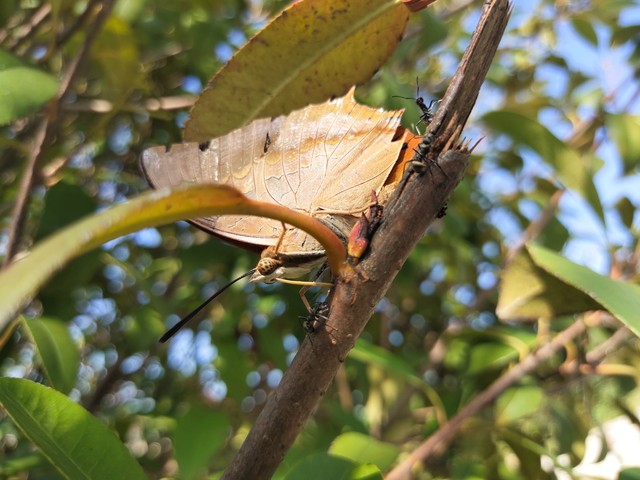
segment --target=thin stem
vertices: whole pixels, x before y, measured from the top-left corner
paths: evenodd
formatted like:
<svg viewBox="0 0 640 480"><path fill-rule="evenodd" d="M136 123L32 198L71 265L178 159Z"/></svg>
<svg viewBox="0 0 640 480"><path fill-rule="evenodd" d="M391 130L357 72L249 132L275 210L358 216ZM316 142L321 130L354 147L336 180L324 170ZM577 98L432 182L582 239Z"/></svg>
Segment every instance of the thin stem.
<svg viewBox="0 0 640 480"><path fill-rule="evenodd" d="M17 253L19 242L22 235L32 189L35 182L35 173L44 153L45 148L54 136L58 125L58 112L61 101L68 92L72 83L89 52L92 44L113 7L115 0L104 0L101 5L101 9L87 33L86 38L80 50L76 56L70 63L63 75L56 98L49 103L45 117L40 120L32 140L30 152L21 181L19 190L13 210L3 267L9 265Z"/></svg>
<svg viewBox="0 0 640 480"><path fill-rule="evenodd" d="M403 461L399 464L387 475L386 480L403 480L411 478L411 473L414 465L420 462L425 463L442 455L448 448L460 429L461 425L469 418L476 415L484 408L490 404L509 387L518 381L524 376L532 372L542 363L548 360L559 351L569 342L586 331L586 325L580 320L575 322L566 329L556 335L551 341L528 356L496 380L463 408L443 426L417 448Z"/></svg>

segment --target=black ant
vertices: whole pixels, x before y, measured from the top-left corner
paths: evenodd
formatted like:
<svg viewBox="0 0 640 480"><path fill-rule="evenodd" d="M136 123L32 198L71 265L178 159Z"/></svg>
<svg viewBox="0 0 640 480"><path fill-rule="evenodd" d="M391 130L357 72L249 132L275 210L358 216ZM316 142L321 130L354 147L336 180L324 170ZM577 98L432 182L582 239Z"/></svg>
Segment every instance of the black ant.
<svg viewBox="0 0 640 480"><path fill-rule="evenodd" d="M327 302L318 302L313 308L309 316L306 317L300 316L299 319L302 324L303 328L307 333L307 334L311 334L317 331L319 325L325 324L328 319L329 309Z"/></svg>
<svg viewBox="0 0 640 480"><path fill-rule="evenodd" d="M329 309L328 303L324 302L318 302L313 308L309 316L305 317L302 316L298 317L312 345L313 343L311 336L314 333L318 331L321 326L326 326L330 328L332 332L338 330L335 328L330 326L327 322L328 321ZM336 341L332 333L328 333L331 337L331 343L335 345Z"/></svg>
<svg viewBox="0 0 640 480"><path fill-rule="evenodd" d="M433 107L441 101L439 100L431 100L428 106L426 104L423 97L419 96L419 87L418 78L416 78L416 97L414 98L399 96L392 96L392 98L400 98L405 99L414 100L420 109L422 113L420 117L420 122L424 123L427 127L430 124L434 117Z"/></svg>

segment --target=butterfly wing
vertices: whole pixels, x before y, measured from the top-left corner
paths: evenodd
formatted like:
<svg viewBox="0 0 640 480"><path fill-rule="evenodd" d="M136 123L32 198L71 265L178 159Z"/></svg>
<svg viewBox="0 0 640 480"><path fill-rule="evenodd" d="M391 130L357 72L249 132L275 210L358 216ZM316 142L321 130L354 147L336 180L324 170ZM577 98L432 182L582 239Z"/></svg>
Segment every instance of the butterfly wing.
<svg viewBox="0 0 640 480"><path fill-rule="evenodd" d="M154 188L181 185L187 183L223 183L234 187L251 199L278 204L309 213L316 213L322 210L355 211L364 209L369 201L371 191L379 191L391 171L402 148L402 141L394 139L402 111L384 111L357 104L353 99L353 88L346 96L318 105L313 105L281 117L257 120L244 127L204 144L189 143L174 145L169 149L154 147L143 152L141 163L144 175ZM275 244L282 231L281 222L259 217L229 215L194 219L193 223L207 231L249 249L259 249ZM282 253L314 252L321 251L321 246L307 234L296 229L290 229L281 248ZM346 238L350 227L357 221L357 215L346 215L339 221L331 221L331 217L318 215Z"/></svg>

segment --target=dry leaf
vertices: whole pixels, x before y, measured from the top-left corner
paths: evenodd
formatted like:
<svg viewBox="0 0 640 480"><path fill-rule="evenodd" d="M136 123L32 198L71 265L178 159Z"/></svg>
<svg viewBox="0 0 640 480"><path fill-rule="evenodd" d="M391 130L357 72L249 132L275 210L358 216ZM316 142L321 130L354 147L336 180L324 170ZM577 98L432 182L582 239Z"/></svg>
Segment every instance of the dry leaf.
<svg viewBox="0 0 640 480"><path fill-rule="evenodd" d="M154 147L143 152L142 167L147 180L155 188L181 185L185 183L220 183L232 186L251 199L278 204L314 215L345 240L364 209L368 206L372 191L379 192L396 163L403 145L404 131L398 124L403 111L384 111L355 103L352 90L344 97L295 111L287 116L257 120L226 135L202 144L192 143L174 145L170 148ZM278 243L282 233L282 223L267 218L232 215L194 219L193 223L204 230L242 247L253 250L263 250ZM317 241L300 229L288 228L275 252L263 253L263 257L270 255L290 265L278 275L285 277L301 276L315 264L324 262L324 251Z"/></svg>

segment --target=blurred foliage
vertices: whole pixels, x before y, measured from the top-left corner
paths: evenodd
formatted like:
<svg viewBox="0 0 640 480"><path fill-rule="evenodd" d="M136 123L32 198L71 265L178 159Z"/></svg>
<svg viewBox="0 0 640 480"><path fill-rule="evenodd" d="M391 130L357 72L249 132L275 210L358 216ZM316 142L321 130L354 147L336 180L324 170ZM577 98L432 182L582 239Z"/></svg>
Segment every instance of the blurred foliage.
<svg viewBox="0 0 640 480"><path fill-rule="evenodd" d="M531 239L618 281L637 282L639 117L640 11L633 1L518 2L464 135L483 139L443 219L435 224L410 256L322 404L288 454L277 476L293 478L335 471L377 478L522 358L576 318L555 316L534 322L512 321L501 324L496 316L501 272L523 239ZM102 420L127 446L149 478L197 478L224 470L306 334L296 318L305 313L294 286L237 284L207 310L206 319L177 335L167 346L156 343L160 334L224 283L255 265L256 256L231 247L182 222L125 236L79 258L57 274L25 312L26 322L5 339L0 355L0 374L52 385ZM179 2L119 1L100 32L58 115L55 137L38 168L21 245L23 249L74 220L147 190L136 165L143 148L179 142L189 103L218 68L288 2L183 0ZM494 403L466 422L445 455L419 472L420 478L560 478L583 459L588 431L615 416L638 416L638 343L631 333L606 355L602 368L588 368L589 353L611 338L621 325L609 314L590 315L588 332L507 390ZM411 18L405 36L389 61L356 93L363 102L377 107L406 108L405 125L417 124L421 112L409 99L417 94L440 99L468 42L482 3L440 1ZM40 105L50 96L52 78L59 78L78 52L91 26L79 21L87 2L4 1L0 5L0 83L9 69L32 79L25 88L45 82L29 100ZM11 215L38 116L25 117L34 105L18 103L0 137L0 246L5 247ZM0 473L7 478L59 478L57 473L4 413L0 419ZM46 355L34 347L40 337L51 344ZM80 360L68 351L72 344L80 353Z"/></svg>

